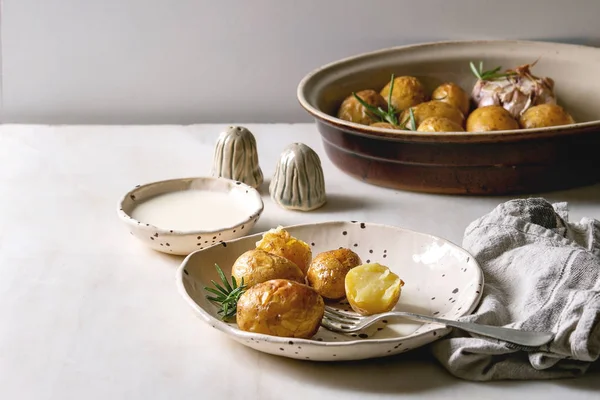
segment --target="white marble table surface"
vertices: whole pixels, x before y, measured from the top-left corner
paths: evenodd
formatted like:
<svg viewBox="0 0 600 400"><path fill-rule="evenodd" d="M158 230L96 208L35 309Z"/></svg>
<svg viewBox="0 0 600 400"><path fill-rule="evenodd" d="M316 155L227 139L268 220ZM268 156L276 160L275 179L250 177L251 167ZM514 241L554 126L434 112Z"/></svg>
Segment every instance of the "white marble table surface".
<svg viewBox="0 0 600 400"><path fill-rule="evenodd" d="M458 380L443 370L424 349L393 358L336 364L302 362L261 354L232 341L197 318L175 289L175 270L183 258L168 256L146 249L131 236L116 217L118 197L136 184L175 177L208 175L214 142L223 125L123 127L87 126L25 126L7 125L0 127L0 400L126 399L246 399L253 400L342 398L346 400L401 398L464 399L550 398L597 399L600 386L600 373L595 372L574 381L475 383ZM401 192L370 186L342 174L327 160L314 125L245 125L257 135L261 166L267 178L273 173L278 155L287 144L301 140L321 154L330 201L323 209L310 213L287 212L275 206L265 194L265 212L253 231L262 231L274 226L337 219L388 223L441 236L460 244L463 230L470 221L487 212L506 198L441 196ZM544 195L551 201L569 201L573 220L586 216L600 218L600 185Z"/></svg>

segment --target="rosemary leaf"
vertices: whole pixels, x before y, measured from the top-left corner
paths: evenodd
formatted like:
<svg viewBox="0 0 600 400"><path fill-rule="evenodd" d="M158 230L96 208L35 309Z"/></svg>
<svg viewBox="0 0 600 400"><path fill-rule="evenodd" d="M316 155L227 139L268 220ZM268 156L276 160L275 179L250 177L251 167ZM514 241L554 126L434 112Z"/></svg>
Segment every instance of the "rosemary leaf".
<svg viewBox="0 0 600 400"><path fill-rule="evenodd" d="M228 290L228 291L232 291L233 290L225 276L222 270L217 263L216 265L215 263L215 268L216 268L219 275L219 276Z"/></svg>
<svg viewBox="0 0 600 400"><path fill-rule="evenodd" d="M211 280L211 282L222 294L226 295L230 292L229 291L218 284L215 281Z"/></svg>
<svg viewBox="0 0 600 400"><path fill-rule="evenodd" d="M473 63L474 62L470 62L470 66L471 70L475 76L479 79L483 79L482 78L479 72ZM480 64L480 68L482 68L482 61Z"/></svg>
<svg viewBox="0 0 600 400"><path fill-rule="evenodd" d="M411 107L409 110L409 114L410 130L415 131L417 130L416 122L413 110Z"/></svg>
<svg viewBox="0 0 600 400"><path fill-rule="evenodd" d="M224 298L228 295L225 293L225 294L219 291L209 287L205 287L205 291L206 290L216 295L220 298Z"/></svg>

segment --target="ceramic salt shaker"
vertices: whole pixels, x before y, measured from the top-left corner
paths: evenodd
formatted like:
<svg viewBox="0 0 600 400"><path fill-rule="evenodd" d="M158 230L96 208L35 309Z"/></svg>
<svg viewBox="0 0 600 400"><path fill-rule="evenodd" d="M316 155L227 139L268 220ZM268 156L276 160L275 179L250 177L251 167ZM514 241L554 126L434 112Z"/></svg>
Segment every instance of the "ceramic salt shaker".
<svg viewBox="0 0 600 400"><path fill-rule="evenodd" d="M283 208L293 210L308 211L316 209L324 205L327 201L325 187L324 176L320 159L316 152L308 146L302 143L293 143L285 148L281 155L277 164L275 173L270 183L269 189L272 200Z"/></svg>
<svg viewBox="0 0 600 400"><path fill-rule="evenodd" d="M214 150L213 164L211 172L211 176L221 177L242 182L257 189L263 182L263 174L259 164L256 140L253 134L246 128L239 126L230 126L220 134Z"/></svg>

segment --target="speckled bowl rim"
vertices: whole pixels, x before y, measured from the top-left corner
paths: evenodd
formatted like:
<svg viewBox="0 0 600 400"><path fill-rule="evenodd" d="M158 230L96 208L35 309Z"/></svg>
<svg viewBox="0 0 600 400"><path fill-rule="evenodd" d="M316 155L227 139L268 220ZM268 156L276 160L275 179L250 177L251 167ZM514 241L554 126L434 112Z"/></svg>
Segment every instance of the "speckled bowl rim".
<svg viewBox="0 0 600 400"><path fill-rule="evenodd" d="M502 130L482 133L470 132L417 132L406 130L397 130L385 128L376 128L343 120L322 111L308 101L309 86L331 71L343 69L347 64L356 63L374 57L411 49L432 49L439 46L474 45L481 45L489 43L512 45L523 45L544 47L577 49L600 52L600 48L596 48L591 46L544 41L518 40L458 40L454 41L446 41L428 42L392 47L364 53L344 58L324 65L308 73L299 83L297 89L297 98L302 107L310 114L321 122L355 135L371 137L377 137L387 140L436 142L441 141L467 141L471 143L477 142L548 137L566 135L584 130L600 129L600 120L583 122L563 126L512 130Z"/></svg>
<svg viewBox="0 0 600 400"><path fill-rule="evenodd" d="M197 313L204 321L214 328L229 335L245 339L261 340L284 345L293 339L294 343L326 347L366 346L376 343L393 343L407 339L415 339L426 335L432 330L426 330L416 335L400 336L382 339L361 339L339 342L326 342L309 339L282 337L243 331L215 318L195 302L188 294L183 283L184 277L184 270L194 255L209 248L195 251L186 256L176 271L176 283L178 291L184 299ZM426 236L436 240L440 240L472 258L470 262L474 263L481 287L484 287L484 275L476 259L465 249L446 239L430 234L386 224L370 223L364 223L368 226L381 227ZM470 306L461 310L459 317L470 315L478 306L482 296L483 290L474 291ZM351 223L351 221L335 220L322 222L291 225L282 228L289 229L313 226L320 226L332 224ZM436 326L435 331L440 333L434 341L450 333L452 329L439 324L424 322L423 326ZM224 243L231 243L252 238L258 238L266 232L261 232L255 234L227 241Z"/></svg>
<svg viewBox="0 0 600 400"><path fill-rule="evenodd" d="M188 235L197 235L215 233L234 229L240 226L248 224L259 218L264 210L264 203L260 192L256 189L242 182L219 177L205 176L198 177L176 178L146 183L137 185L119 199L117 212L120 218L126 223L134 227L138 227L141 225L148 227L160 234L167 235L177 235L181 236ZM125 201L141 189L156 185L162 185L174 182L185 181L195 181L197 180L222 182L231 187L239 187L247 190L247 195L253 198L258 202L258 206L247 218L232 225L220 227L216 229L208 230L181 230L165 228L161 228L143 221L139 221L135 219L124 210L123 206ZM162 193L171 193L172 191Z"/></svg>

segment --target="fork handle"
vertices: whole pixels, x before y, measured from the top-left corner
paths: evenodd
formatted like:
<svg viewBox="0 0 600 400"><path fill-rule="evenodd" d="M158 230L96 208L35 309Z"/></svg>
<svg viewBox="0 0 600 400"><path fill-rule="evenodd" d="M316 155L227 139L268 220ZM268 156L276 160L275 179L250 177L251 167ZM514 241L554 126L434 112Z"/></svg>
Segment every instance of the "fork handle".
<svg viewBox="0 0 600 400"><path fill-rule="evenodd" d="M432 322L441 324L484 336L501 340L522 346L533 347L538 347L548 343L554 338L554 334L550 332L527 331L509 328L486 325L474 323L456 321L440 318L406 312L390 312L389 315L392 316L402 317L417 321L421 321Z"/></svg>

